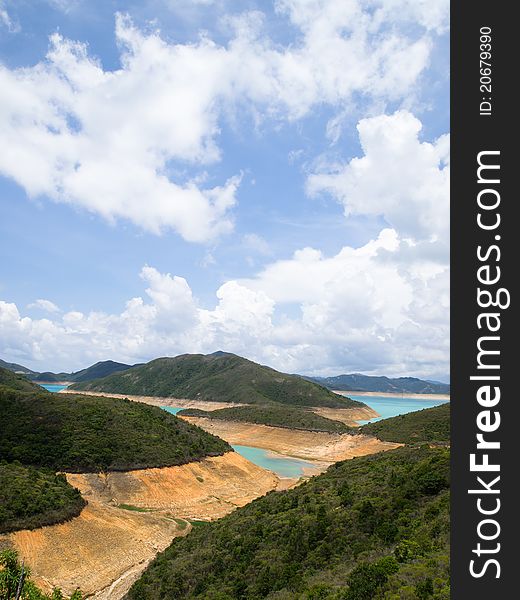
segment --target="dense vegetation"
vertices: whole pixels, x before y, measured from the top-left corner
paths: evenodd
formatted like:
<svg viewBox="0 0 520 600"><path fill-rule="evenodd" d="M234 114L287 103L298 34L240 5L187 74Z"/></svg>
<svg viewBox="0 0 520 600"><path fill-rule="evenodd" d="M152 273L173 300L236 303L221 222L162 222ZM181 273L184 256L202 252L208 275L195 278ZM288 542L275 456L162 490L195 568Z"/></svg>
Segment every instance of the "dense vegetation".
<svg viewBox="0 0 520 600"><path fill-rule="evenodd" d="M246 422L295 429L324 432L339 433L350 432L354 429L341 422L323 417L311 411L278 404L272 404L264 406L244 406L220 409L211 411L206 411L195 409L186 409L179 411L178 416L193 416L239 422Z"/></svg>
<svg viewBox="0 0 520 600"><path fill-rule="evenodd" d="M433 443L447 443L450 439L450 404L448 402L439 406L409 413L368 424L360 428L361 433L372 435L382 440L386 441L410 444Z"/></svg>
<svg viewBox="0 0 520 600"><path fill-rule="evenodd" d="M16 551L8 549L0 552L0 600L13 600L18 597L22 600L63 600L64 596L58 588L55 588L50 595L44 593L31 581L30 577L31 573L27 566L22 566L19 561ZM81 591L77 590L71 595L70 600L82 600L82 596ZM20 586L20 596L16 595Z"/></svg>
<svg viewBox="0 0 520 600"><path fill-rule="evenodd" d="M154 360L144 365L91 382L74 384L71 389L97 391L134 395L142 395L264 405L271 402L276 402L297 406L321 406L347 408L363 404L333 393L322 386L293 375L286 375L233 354L219 352L207 355L184 355L173 358L162 358Z"/></svg>
<svg viewBox="0 0 520 600"><path fill-rule="evenodd" d="M66 521L78 515L86 503L79 491L71 486L62 474L56 475L53 471L26 466L16 463L0 463L0 533L23 529L31 529Z"/></svg>
<svg viewBox="0 0 520 600"><path fill-rule="evenodd" d="M41 392L21 392L0 386L0 460L13 461L17 460L28 465L47 467L62 471L81 472L108 470L124 470L177 465L224 453L232 449L226 442L156 407L120 399Z"/></svg>
<svg viewBox="0 0 520 600"><path fill-rule="evenodd" d="M5 368L0 367L0 386L5 386L16 390L27 391L41 391L41 388L27 380L23 375L15 373Z"/></svg>
<svg viewBox="0 0 520 600"><path fill-rule="evenodd" d="M417 378L410 377L390 378L383 376L370 376L359 374L346 374L332 377L309 377L308 379L316 382L330 389L348 391L378 392L391 393L450 394L450 384L422 380Z"/></svg>
<svg viewBox="0 0 520 600"><path fill-rule="evenodd" d="M130 600L150 600L176 598L232 600L270 598L279 600L310 599L359 600L448 599L449 531L449 450L441 448L405 448L337 463L326 472L289 491L270 493L218 521L193 530L187 537L176 539L169 548L158 556L128 594Z"/></svg>

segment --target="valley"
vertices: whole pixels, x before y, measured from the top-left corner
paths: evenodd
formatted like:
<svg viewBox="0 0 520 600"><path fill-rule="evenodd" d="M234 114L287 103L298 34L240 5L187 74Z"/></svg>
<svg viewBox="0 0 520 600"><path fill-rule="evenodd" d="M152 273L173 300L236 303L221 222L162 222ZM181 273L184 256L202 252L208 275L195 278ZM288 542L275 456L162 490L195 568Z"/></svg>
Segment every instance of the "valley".
<svg viewBox="0 0 520 600"><path fill-rule="evenodd" d="M206 521L220 518L233 510L274 489L280 484L280 479L272 473L256 466L233 451L220 456L172 467L121 472L97 473L67 473L67 481L80 491L87 504L79 516L64 523L33 530L24 530L0 536L0 545L15 548L31 567L36 582L47 591L59 586L68 596L78 587L87 595L93 594L96 598L113 600L122 596L154 556L169 545L174 537L185 535L192 529L191 521Z"/></svg>

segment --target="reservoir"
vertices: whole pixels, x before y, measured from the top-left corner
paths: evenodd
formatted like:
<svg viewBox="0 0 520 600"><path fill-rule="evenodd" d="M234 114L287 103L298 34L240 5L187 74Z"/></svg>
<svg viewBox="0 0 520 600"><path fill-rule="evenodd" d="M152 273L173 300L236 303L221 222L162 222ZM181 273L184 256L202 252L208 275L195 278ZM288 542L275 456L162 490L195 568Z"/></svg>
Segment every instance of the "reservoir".
<svg viewBox="0 0 520 600"><path fill-rule="evenodd" d="M233 449L239 454L251 462L263 468L275 472L278 476L296 478L302 476L306 467L315 467L316 465L306 461L294 458L295 459L282 456L261 448L239 445L232 445ZM183 408L175 407L169 407L163 406L162 409L174 415L178 413Z"/></svg>
<svg viewBox="0 0 520 600"><path fill-rule="evenodd" d="M232 445L233 449L251 462L263 468L274 472L281 477L289 477L293 478L300 477L304 474L304 469L315 467L315 464L298 459L288 458L260 448L240 445Z"/></svg>
<svg viewBox="0 0 520 600"><path fill-rule="evenodd" d="M64 389L65 389L69 386L66 385L54 384L38 384L42 387L47 390L51 392L59 392Z"/></svg>
<svg viewBox="0 0 520 600"><path fill-rule="evenodd" d="M171 414L175 415L183 408L177 407L161 406L161 408L167 412L171 413Z"/></svg>
<svg viewBox="0 0 520 600"><path fill-rule="evenodd" d="M389 397L383 396L357 396L349 393L347 397L363 402L372 408L382 416L369 420L357 421L361 424L378 421L383 419L400 415L440 405L450 401L443 399L437 400L428 398L424 399L398 396Z"/></svg>

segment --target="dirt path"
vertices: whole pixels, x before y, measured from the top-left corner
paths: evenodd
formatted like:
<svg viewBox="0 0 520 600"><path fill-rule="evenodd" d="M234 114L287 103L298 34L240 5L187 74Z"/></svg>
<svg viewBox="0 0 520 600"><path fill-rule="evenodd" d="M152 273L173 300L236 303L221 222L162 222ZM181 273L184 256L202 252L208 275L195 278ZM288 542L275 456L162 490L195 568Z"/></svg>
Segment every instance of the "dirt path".
<svg viewBox="0 0 520 600"><path fill-rule="evenodd" d="M2 536L4 543L16 549L31 569L36 584L49 592L56 585L68 596L78 587L87 595L94 595L99 600L117 600L122 597L155 555L169 545L174 537L186 534L191 528L183 519L216 519L277 487L280 481L274 474L251 463L235 452L218 457L212 457L200 462L174 467L104 474L67 474L69 482L80 489L88 503L79 516L66 523L33 530L25 530Z"/></svg>
<svg viewBox="0 0 520 600"><path fill-rule="evenodd" d="M273 451L288 456L313 461L330 463L342 460L374 453L399 447L401 445L388 442L384 442L372 437L363 435L335 434L294 430L247 423L231 422L220 420L195 417L182 417L185 419L232 444L253 446Z"/></svg>

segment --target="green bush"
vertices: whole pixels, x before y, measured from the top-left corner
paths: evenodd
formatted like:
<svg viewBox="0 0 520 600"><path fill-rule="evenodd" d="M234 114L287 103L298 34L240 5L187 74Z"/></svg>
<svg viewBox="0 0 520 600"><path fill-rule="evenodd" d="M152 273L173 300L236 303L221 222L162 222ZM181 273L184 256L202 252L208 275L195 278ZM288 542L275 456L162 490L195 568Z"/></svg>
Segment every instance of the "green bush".
<svg viewBox="0 0 520 600"><path fill-rule="evenodd" d="M436 443L447 444L450 439L450 405L448 401L447 403L435 407L421 410L367 424L360 428L360 432L368 435L372 435L382 440L386 441L416 445Z"/></svg>
<svg viewBox="0 0 520 600"><path fill-rule="evenodd" d="M31 529L65 521L78 515L86 503L79 491L71 486L63 475L56 475L53 471L26 466L16 463L0 463L0 534L20 529Z"/></svg>

